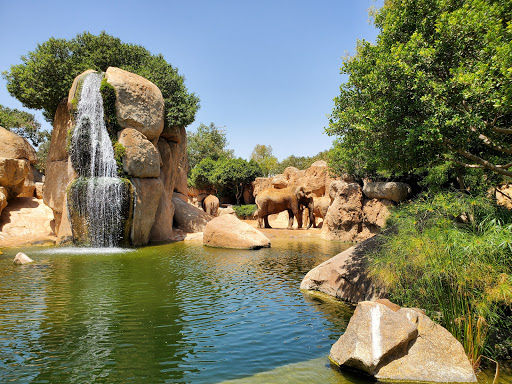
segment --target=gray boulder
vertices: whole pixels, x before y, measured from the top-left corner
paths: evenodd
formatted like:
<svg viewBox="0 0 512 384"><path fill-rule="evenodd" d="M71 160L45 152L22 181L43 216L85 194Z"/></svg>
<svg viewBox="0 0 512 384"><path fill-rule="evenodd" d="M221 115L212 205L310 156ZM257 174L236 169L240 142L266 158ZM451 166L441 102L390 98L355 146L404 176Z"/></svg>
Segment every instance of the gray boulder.
<svg viewBox="0 0 512 384"><path fill-rule="evenodd" d="M15 257L13 261L14 264L17 265L22 265L30 263L31 263L35 260L33 260L25 254L21 252L19 252Z"/></svg>
<svg viewBox="0 0 512 384"><path fill-rule="evenodd" d="M397 203L405 200L410 193L411 189L409 185L405 183L397 182L368 182L364 184L363 191L364 195L370 199L374 198L379 199L385 199L397 202Z"/></svg>

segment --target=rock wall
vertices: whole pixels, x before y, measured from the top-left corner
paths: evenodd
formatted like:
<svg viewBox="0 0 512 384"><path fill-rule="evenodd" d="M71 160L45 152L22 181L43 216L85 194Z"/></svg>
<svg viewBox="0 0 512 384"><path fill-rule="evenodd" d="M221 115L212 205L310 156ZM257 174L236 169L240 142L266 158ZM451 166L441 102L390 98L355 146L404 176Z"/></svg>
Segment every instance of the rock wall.
<svg viewBox="0 0 512 384"><path fill-rule="evenodd" d="M123 146L122 169L133 186L134 200L130 238L132 245L142 245L152 241L172 240L173 220L175 209L172 199L175 190L187 194L186 178L188 163L186 155L186 132L184 127L166 127L164 116L164 100L158 87L143 77L118 68L109 67L105 74L105 79L113 88L116 94L115 109L118 125L117 140ZM61 226L61 222L70 220L66 196L66 191L71 182L77 177L68 153L68 135L74 124L72 115L73 103L84 77L92 71L88 70L75 78L67 99L62 100L56 112L48 159L45 188L43 194L44 201L54 212L56 228L59 239L70 239L72 228L68 225Z"/></svg>

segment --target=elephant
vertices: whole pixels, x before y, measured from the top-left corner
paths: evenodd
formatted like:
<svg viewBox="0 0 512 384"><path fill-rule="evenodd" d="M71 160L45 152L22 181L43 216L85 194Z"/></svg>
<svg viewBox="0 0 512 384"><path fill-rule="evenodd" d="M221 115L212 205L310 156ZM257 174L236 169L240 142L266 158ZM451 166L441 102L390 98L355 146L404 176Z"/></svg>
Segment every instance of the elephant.
<svg viewBox="0 0 512 384"><path fill-rule="evenodd" d="M329 196L325 196L321 197L315 197L313 198L314 202L314 216L313 227L317 229L316 218L321 218L325 220L325 217L328 209L331 203L331 200Z"/></svg>
<svg viewBox="0 0 512 384"><path fill-rule="evenodd" d="M219 199L215 196L211 194L204 198L204 199L202 203L204 211L209 215L216 217L217 215L218 210L219 206Z"/></svg>
<svg viewBox="0 0 512 384"><path fill-rule="evenodd" d="M314 209L314 204L312 192L307 190L302 186L298 187L289 187L281 189L268 188L260 192L256 197L258 224L258 228L262 228L264 223L265 228L271 228L268 222L268 215L275 214L284 211L288 211L289 217L288 229L292 229L294 217L297 217L298 228L302 228L302 219L303 207L308 207L310 222L308 230L314 221L313 213Z"/></svg>

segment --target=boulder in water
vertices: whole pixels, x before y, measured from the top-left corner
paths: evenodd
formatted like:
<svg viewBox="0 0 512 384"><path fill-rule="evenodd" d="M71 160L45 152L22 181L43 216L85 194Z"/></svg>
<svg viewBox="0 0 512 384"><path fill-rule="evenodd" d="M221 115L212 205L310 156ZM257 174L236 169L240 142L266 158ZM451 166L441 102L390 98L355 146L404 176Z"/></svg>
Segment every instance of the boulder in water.
<svg viewBox="0 0 512 384"><path fill-rule="evenodd" d="M395 311L383 304L374 302L365 301L359 303L353 315L345 332L333 346L330 353L330 359L337 366L359 370L378 379L431 382L476 382L475 374L461 344L445 329L432 321L424 314L418 310L407 308L402 308Z"/></svg>
<svg viewBox="0 0 512 384"><path fill-rule="evenodd" d="M203 244L208 246L225 248L244 249L257 249L271 246L270 240L262 233L248 224L243 222L233 215L225 214L211 220L205 227L203 234Z"/></svg>
<svg viewBox="0 0 512 384"><path fill-rule="evenodd" d="M33 260L25 254L21 252L19 252L15 257L13 261L14 264L17 265L21 265L31 263L33 262Z"/></svg>

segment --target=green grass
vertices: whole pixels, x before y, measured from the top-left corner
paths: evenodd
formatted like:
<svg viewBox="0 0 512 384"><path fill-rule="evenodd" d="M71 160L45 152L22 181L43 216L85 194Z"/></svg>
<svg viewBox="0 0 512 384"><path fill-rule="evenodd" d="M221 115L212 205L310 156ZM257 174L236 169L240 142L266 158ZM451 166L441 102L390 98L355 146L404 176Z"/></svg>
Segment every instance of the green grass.
<svg viewBox="0 0 512 384"><path fill-rule="evenodd" d="M421 197L411 204L402 207L393 213L388 225L394 229L386 237L381 251L371 257L370 267L372 276L388 289L393 300L402 305L423 308L432 317L444 326L462 343L471 362L476 369L483 354L500 357L499 349L511 341L507 332L505 312L511 309L512 297L512 216L510 212L497 206L490 197L474 197L454 192Z"/></svg>

